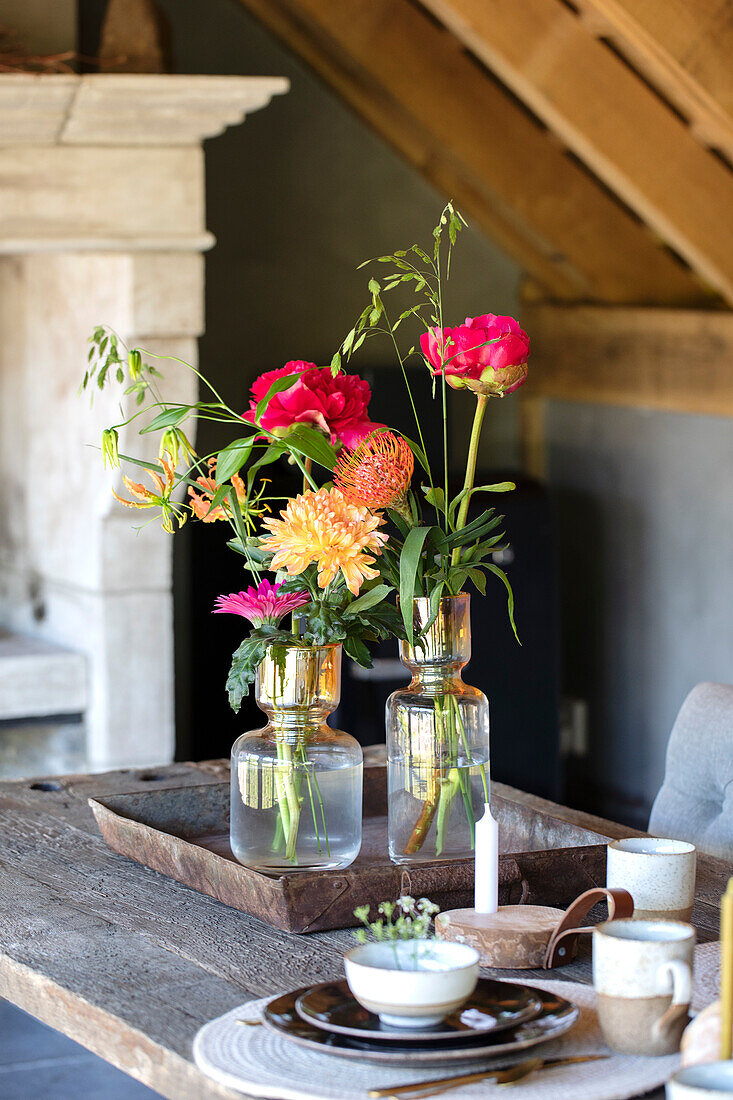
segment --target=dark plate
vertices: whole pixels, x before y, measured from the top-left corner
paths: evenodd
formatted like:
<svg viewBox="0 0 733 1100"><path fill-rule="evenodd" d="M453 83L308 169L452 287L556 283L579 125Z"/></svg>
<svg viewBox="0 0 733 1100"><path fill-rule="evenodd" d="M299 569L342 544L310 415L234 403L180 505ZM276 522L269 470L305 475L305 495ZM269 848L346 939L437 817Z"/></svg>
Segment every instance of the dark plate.
<svg viewBox="0 0 733 1100"><path fill-rule="evenodd" d="M299 1017L295 1008L296 1000L309 990L305 987L276 998L267 1005L263 1014L264 1024L285 1038L307 1048L349 1059L383 1065L397 1065L424 1068L470 1063L484 1063L497 1057L502 1057L553 1040L568 1031L579 1018L579 1009L566 1000L540 990L533 990L543 1006L538 1016L508 1032L495 1035L493 1041L480 1034L457 1046L454 1040L427 1039L424 1046L408 1043L385 1042L377 1038L356 1041L341 1035L320 1030Z"/></svg>
<svg viewBox="0 0 733 1100"><path fill-rule="evenodd" d="M319 1029L361 1040L378 1039L383 1042L424 1046L437 1040L449 1040L455 1043L507 1030L538 1016L542 1010L542 1003L536 993L528 987L489 979L479 979L476 988L460 1010L447 1017L439 1024L430 1027L415 1029L391 1027L382 1024L378 1016L363 1008L354 997L345 980L316 985L298 997L295 1007L298 1014L304 1021Z"/></svg>

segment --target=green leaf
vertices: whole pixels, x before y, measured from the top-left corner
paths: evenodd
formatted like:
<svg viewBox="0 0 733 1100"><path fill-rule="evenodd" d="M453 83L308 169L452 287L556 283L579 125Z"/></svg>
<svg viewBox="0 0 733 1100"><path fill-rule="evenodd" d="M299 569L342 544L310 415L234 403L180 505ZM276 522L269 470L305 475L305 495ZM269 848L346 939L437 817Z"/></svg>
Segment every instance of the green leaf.
<svg viewBox="0 0 733 1100"><path fill-rule="evenodd" d="M219 452L216 462L215 479L220 483L229 480L231 476L237 473L248 460L252 450L255 437L250 436L232 442Z"/></svg>
<svg viewBox="0 0 733 1100"><path fill-rule="evenodd" d="M507 591L508 615L517 642L521 645L514 618L514 596L512 587L508 578L504 571L499 567L492 564L488 564L484 566L501 579Z"/></svg>
<svg viewBox="0 0 733 1100"><path fill-rule="evenodd" d="M230 704L235 713L239 710L243 699L249 692L250 686L253 682L257 668L264 657L268 644L265 638L248 637L234 653L226 684Z"/></svg>
<svg viewBox="0 0 733 1100"><path fill-rule="evenodd" d="M352 617L362 613L377 604L383 601L392 590L391 586L384 584L378 584L349 604L345 610L345 615Z"/></svg>
<svg viewBox="0 0 733 1100"><path fill-rule="evenodd" d="M372 668L372 660L368 649L364 642L358 637L351 635L347 635L343 641L343 647L346 654L363 667L368 668Z"/></svg>
<svg viewBox="0 0 733 1100"><path fill-rule="evenodd" d="M335 449L319 431L307 425L302 424L297 426L283 438L282 442L286 448L313 460L326 469L332 471L338 454Z"/></svg>
<svg viewBox="0 0 733 1100"><path fill-rule="evenodd" d="M207 514L213 512L222 504L229 494L230 488L229 483L218 485L211 499Z"/></svg>
<svg viewBox="0 0 733 1100"><path fill-rule="evenodd" d="M497 548L497 544L501 543L505 537L504 532L500 532L499 534L489 539L477 542L470 546L463 548L461 556L461 560L464 564L481 565L483 558Z"/></svg>
<svg viewBox="0 0 733 1100"><path fill-rule="evenodd" d="M437 617L441 598L444 590L445 585L445 581L439 581L430 593L430 614L428 620L424 625L423 630L423 634L430 628Z"/></svg>
<svg viewBox="0 0 733 1100"><path fill-rule="evenodd" d="M184 405L164 410L154 417L150 423L140 430L140 434L145 434L162 429L176 426L184 420L192 411L190 406Z"/></svg>
<svg viewBox="0 0 733 1100"><path fill-rule="evenodd" d="M249 465L247 471L247 481L248 493L251 488L256 471L262 467L271 464L279 459L285 452L285 447L282 441L278 441L268 446L260 457Z"/></svg>
<svg viewBox="0 0 733 1100"><path fill-rule="evenodd" d="M477 568L468 568L467 574L481 595L485 595L486 589L486 578L483 572Z"/></svg>
<svg viewBox="0 0 733 1100"><path fill-rule="evenodd" d="M119 454L119 459L145 469L153 471L159 474L161 473L161 468L160 463L151 462L123 454ZM189 481L190 485L195 483Z"/></svg>
<svg viewBox="0 0 733 1100"><path fill-rule="evenodd" d="M469 575L469 569L464 567L457 567L449 569L449 577L451 586L455 592L461 592Z"/></svg>
<svg viewBox="0 0 733 1100"><path fill-rule="evenodd" d="M465 498L479 492L506 492L516 490L516 483L509 481L473 487L464 489L454 497L449 506L449 521L452 525L455 514L458 507Z"/></svg>
<svg viewBox="0 0 733 1100"><path fill-rule="evenodd" d="M421 557L428 536L436 531L440 532L438 528L431 526L427 527L414 527L408 533L403 546L400 557L400 606L408 641L412 646L414 639L413 608L413 602L415 591L415 584Z"/></svg>
<svg viewBox="0 0 733 1100"><path fill-rule="evenodd" d="M426 500L430 504L436 507L441 512L445 512L445 494L443 489L439 487L433 487L422 485L421 487Z"/></svg>
<svg viewBox="0 0 733 1100"><path fill-rule="evenodd" d="M245 545L247 537L242 517L241 509L237 495L233 487L228 486L228 497L235 527L240 541Z"/></svg>
<svg viewBox="0 0 733 1100"><path fill-rule="evenodd" d="M422 467L426 473L430 474L429 467L425 453L420 445L403 434L402 437L408 445Z"/></svg>
<svg viewBox="0 0 733 1100"><path fill-rule="evenodd" d="M495 514L493 509L488 509L468 525L452 534L441 539L436 548L441 554L447 552L457 546L464 546L499 526L503 520L504 516Z"/></svg>
<svg viewBox="0 0 733 1100"><path fill-rule="evenodd" d="M300 379L302 372L297 372L277 379L272 383L264 397L257 403L255 411L255 421L258 422L273 396L290 388Z"/></svg>

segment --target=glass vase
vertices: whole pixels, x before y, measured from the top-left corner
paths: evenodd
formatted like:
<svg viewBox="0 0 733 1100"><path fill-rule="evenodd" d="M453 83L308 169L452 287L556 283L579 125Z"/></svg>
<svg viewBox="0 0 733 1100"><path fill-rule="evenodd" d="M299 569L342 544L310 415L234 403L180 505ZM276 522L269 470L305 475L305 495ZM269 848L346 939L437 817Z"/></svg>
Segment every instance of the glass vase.
<svg viewBox="0 0 733 1100"><path fill-rule="evenodd" d="M462 594L441 599L436 619L414 647L404 642L400 644L400 658L413 676L410 685L390 695L386 707L388 778L389 848L391 860L399 864L470 857L474 849L476 821L483 816L484 804L490 800L489 761L489 708L485 694L462 681L462 671L471 655L470 596ZM415 599L413 616L416 638L430 618L429 599Z"/></svg>
<svg viewBox="0 0 733 1100"><path fill-rule="evenodd" d="M237 860L246 866L270 873L303 869L341 869L351 864L360 850L362 807L362 749L348 733L328 727L326 719L339 703L342 647L336 644L317 647L279 644L270 647L255 676L256 703L269 719L264 728L242 734L232 748L230 837L232 850Z"/></svg>

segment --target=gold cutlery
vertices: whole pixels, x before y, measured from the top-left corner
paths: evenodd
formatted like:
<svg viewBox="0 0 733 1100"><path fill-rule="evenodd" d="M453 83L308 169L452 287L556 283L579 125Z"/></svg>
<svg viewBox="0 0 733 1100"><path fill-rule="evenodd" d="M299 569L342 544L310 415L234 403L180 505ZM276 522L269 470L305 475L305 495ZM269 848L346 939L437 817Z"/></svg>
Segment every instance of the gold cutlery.
<svg viewBox="0 0 733 1100"><path fill-rule="evenodd" d="M550 1059L532 1058L505 1068L495 1068L408 1084L369 1090L368 1095L375 1100L389 1100L403 1098L407 1100L420 1100L427 1097L435 1096L466 1084L494 1078L497 1085L511 1085L525 1078L535 1071L608 1058L609 1054L568 1056Z"/></svg>
<svg viewBox="0 0 733 1100"><path fill-rule="evenodd" d="M236 1019L235 1023L239 1025L250 1026L250 1027L259 1026L263 1023L261 1019Z"/></svg>
<svg viewBox="0 0 733 1100"><path fill-rule="evenodd" d="M518 1083L537 1070L546 1070L558 1067L591 1061L601 1060L611 1056L603 1055L572 1056L544 1061L537 1068L528 1063L524 1063L516 1068L517 1072L510 1078L506 1078L496 1083L501 1087L510 1087Z"/></svg>

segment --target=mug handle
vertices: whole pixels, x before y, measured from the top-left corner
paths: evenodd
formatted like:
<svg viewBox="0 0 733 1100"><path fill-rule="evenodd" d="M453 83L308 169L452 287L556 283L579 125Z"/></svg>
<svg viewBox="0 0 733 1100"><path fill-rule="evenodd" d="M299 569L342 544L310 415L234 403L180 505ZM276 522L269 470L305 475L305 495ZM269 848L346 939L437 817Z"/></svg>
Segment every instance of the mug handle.
<svg viewBox="0 0 733 1100"><path fill-rule="evenodd" d="M672 1002L669 1007L652 1028L653 1037L658 1037L666 1030L682 1018L688 1017L691 998L692 972L690 965L682 960L673 960L661 964L657 971L657 980L659 992L666 992L667 981L662 979L671 979L673 992L672 997Z"/></svg>
<svg viewBox="0 0 733 1100"><path fill-rule="evenodd" d="M593 887L577 897L564 913L549 940L543 964L543 969L549 969L571 961L577 936L584 933L591 933L593 926L580 926L580 922L597 903L606 900L608 907L608 920L627 918L633 916L634 906L632 897L626 889L618 888Z"/></svg>

